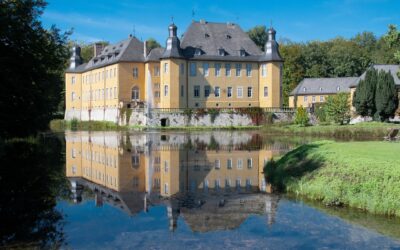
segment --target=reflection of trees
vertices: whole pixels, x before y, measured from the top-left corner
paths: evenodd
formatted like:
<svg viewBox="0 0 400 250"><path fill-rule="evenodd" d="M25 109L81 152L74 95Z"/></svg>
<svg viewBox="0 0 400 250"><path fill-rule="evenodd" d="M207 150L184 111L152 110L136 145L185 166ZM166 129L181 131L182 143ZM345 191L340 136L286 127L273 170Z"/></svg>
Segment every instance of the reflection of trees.
<svg viewBox="0 0 400 250"><path fill-rule="evenodd" d="M55 138L19 140L8 141L0 144L0 160L1 164L0 177L0 245L12 245L20 247L37 247L46 248L59 246L64 240L64 236L62 230L63 222L62 224L63 216L56 208L56 197L61 194L62 187L65 187L66 182L63 174L62 163L64 158L61 154L62 145L60 140Z"/></svg>

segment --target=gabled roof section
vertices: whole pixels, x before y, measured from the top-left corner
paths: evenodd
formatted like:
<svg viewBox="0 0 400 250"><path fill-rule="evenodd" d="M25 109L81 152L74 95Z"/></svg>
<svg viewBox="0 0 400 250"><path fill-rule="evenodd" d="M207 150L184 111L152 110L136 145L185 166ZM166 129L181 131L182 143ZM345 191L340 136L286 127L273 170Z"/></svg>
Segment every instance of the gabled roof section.
<svg viewBox="0 0 400 250"><path fill-rule="evenodd" d="M388 72L390 71L392 76L393 76L395 84L396 85L399 87L400 87L400 80L397 74L400 70L400 65L384 65L376 64L374 65L373 65L368 69L372 68L376 69L378 72L382 70L386 72ZM364 80L366 75L366 71L360 76L360 80ZM351 87L355 87L358 85L359 81L358 81L351 86Z"/></svg>
<svg viewBox="0 0 400 250"><path fill-rule="evenodd" d="M89 62L78 67L72 70L67 70L67 72L83 72L94 69L121 62L144 62L144 50L143 43L135 37L130 37L127 39L119 42L105 47L98 56L92 58Z"/></svg>
<svg viewBox="0 0 400 250"><path fill-rule="evenodd" d="M159 62L162 56L165 49L166 48L158 47L160 48L155 48L150 51L146 58L146 62L155 61Z"/></svg>
<svg viewBox="0 0 400 250"><path fill-rule="evenodd" d="M335 94L341 92L350 92L350 86L354 84L359 81L359 77L339 77L337 78L306 78L301 81L298 85L290 94L290 96L297 95L309 95L316 94L314 95Z"/></svg>
<svg viewBox="0 0 400 250"><path fill-rule="evenodd" d="M257 60L263 53L242 29L241 29L239 25L232 23L218 23L202 21L198 22L196 21L191 23L184 36L181 43L181 48L183 49L185 57L197 59L230 60L236 60L234 59L242 60L247 57L247 60ZM220 48L224 49L224 55L219 54L219 50ZM241 49L245 51L241 56Z"/></svg>

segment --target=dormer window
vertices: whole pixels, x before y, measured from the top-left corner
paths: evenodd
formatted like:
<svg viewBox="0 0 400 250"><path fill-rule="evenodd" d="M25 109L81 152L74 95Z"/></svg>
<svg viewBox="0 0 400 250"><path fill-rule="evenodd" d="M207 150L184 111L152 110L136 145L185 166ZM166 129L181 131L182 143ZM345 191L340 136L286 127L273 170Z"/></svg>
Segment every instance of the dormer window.
<svg viewBox="0 0 400 250"><path fill-rule="evenodd" d="M321 86L319 89L319 90L321 93L323 89L322 88Z"/></svg>
<svg viewBox="0 0 400 250"><path fill-rule="evenodd" d="M230 34L227 34L226 37L226 39L231 39L232 38Z"/></svg>
<svg viewBox="0 0 400 250"><path fill-rule="evenodd" d="M219 48L218 51L218 55L221 56L225 56L225 50L223 48Z"/></svg>
<svg viewBox="0 0 400 250"><path fill-rule="evenodd" d="M245 52L244 48L241 48L239 51L239 55L242 57L246 56L246 50Z"/></svg>
<svg viewBox="0 0 400 250"><path fill-rule="evenodd" d="M207 33L205 33L205 38L209 38L211 36Z"/></svg>
<svg viewBox="0 0 400 250"><path fill-rule="evenodd" d="M340 86L337 86L336 90L339 91L340 91Z"/></svg>
<svg viewBox="0 0 400 250"><path fill-rule="evenodd" d="M306 92L307 90L305 86L303 89L303 92Z"/></svg>
<svg viewBox="0 0 400 250"><path fill-rule="evenodd" d="M196 48L195 53L196 56L200 56L202 53L200 48Z"/></svg>
<svg viewBox="0 0 400 250"><path fill-rule="evenodd" d="M122 42L119 46L120 47L124 46L123 45Z"/></svg>

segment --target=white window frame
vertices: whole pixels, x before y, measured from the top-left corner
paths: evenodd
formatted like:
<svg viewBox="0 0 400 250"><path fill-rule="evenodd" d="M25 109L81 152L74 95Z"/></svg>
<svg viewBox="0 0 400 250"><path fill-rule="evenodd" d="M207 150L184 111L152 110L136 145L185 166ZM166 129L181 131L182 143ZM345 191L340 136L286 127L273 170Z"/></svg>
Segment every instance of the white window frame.
<svg viewBox="0 0 400 250"><path fill-rule="evenodd" d="M226 63L225 66L225 76L226 76L230 77L231 75L231 64L230 63Z"/></svg>
<svg viewBox="0 0 400 250"><path fill-rule="evenodd" d="M204 97L207 97L205 98L209 97L209 96L211 92L211 86L207 85L205 86L204 87ZM207 95L207 91L208 89L208 93Z"/></svg>
<svg viewBox="0 0 400 250"><path fill-rule="evenodd" d="M218 159L217 158L214 162L214 168L216 169L220 169L220 160Z"/></svg>
<svg viewBox="0 0 400 250"><path fill-rule="evenodd" d="M240 77L241 76L242 64L240 63L236 63L235 66L235 75L236 77Z"/></svg>
<svg viewBox="0 0 400 250"><path fill-rule="evenodd" d="M233 87L229 87L231 86L227 87L227 98L232 98L233 92Z"/></svg>
<svg viewBox="0 0 400 250"><path fill-rule="evenodd" d="M243 98L243 87L239 86L241 87L237 87L237 98Z"/></svg>
<svg viewBox="0 0 400 250"><path fill-rule="evenodd" d="M164 87L164 96L168 96L169 93L167 92L169 92L169 88L167 84L165 84Z"/></svg>
<svg viewBox="0 0 400 250"><path fill-rule="evenodd" d="M261 73L262 77L266 77L267 75L267 66L264 62L264 64L262 64L261 69Z"/></svg>
<svg viewBox="0 0 400 250"><path fill-rule="evenodd" d="M252 75L252 65L253 64L250 63L246 64L246 75L247 77L251 77Z"/></svg>
<svg viewBox="0 0 400 250"><path fill-rule="evenodd" d="M248 98L252 98L253 96L253 87L249 86L248 88L247 86L247 96Z"/></svg>
<svg viewBox="0 0 400 250"><path fill-rule="evenodd" d="M200 85L195 85L193 91L194 91L193 94L195 95L192 95L196 98L200 98L200 93L201 89ZM197 96L196 94L197 91Z"/></svg>
<svg viewBox="0 0 400 250"><path fill-rule="evenodd" d="M168 63L164 63L164 73L168 73L169 69L169 64Z"/></svg>
<svg viewBox="0 0 400 250"><path fill-rule="evenodd" d="M243 159L242 158L238 158L237 161L237 169L241 170L242 168L243 170Z"/></svg>
<svg viewBox="0 0 400 250"><path fill-rule="evenodd" d="M227 161L227 169L232 169L233 167L233 163L232 158L228 158Z"/></svg>
<svg viewBox="0 0 400 250"><path fill-rule="evenodd" d="M219 85L218 87L217 85L214 89L214 96L218 98L220 97L220 91L221 93L220 88Z"/></svg>
<svg viewBox="0 0 400 250"><path fill-rule="evenodd" d="M269 91L268 86L264 86L264 97L268 97L269 93Z"/></svg>
<svg viewBox="0 0 400 250"><path fill-rule="evenodd" d="M203 76L207 77L208 75L209 77L209 63L203 63Z"/></svg>

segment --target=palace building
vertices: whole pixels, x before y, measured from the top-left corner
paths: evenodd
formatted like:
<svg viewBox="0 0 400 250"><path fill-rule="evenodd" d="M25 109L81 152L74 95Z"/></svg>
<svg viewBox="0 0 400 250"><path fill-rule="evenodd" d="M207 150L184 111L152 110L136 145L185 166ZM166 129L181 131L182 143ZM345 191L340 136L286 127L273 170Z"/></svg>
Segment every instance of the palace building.
<svg viewBox="0 0 400 250"><path fill-rule="evenodd" d="M157 48L149 50L146 41L142 42L133 36L129 36L126 40L104 47L100 44L95 44L93 58L87 63L82 64L79 47L73 47L70 66L66 72L66 106L65 119L118 121L121 108L149 107L154 109L239 108L249 107L278 108L282 107L282 69L283 61L279 53L279 46L275 39L276 32L272 27L268 29L268 40L265 45L265 51L261 51L243 30L236 23L215 23L201 20L192 22L182 37L178 38L176 25L172 23L168 28L168 36L165 48Z"/></svg>

